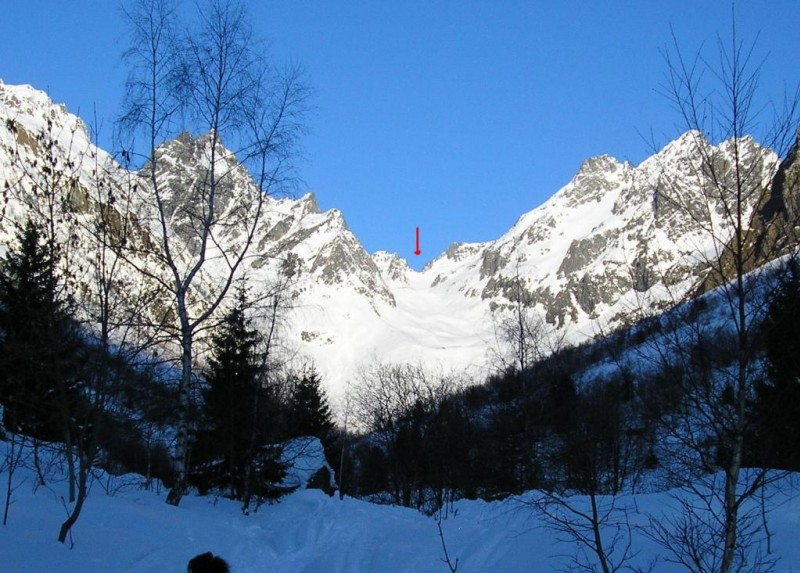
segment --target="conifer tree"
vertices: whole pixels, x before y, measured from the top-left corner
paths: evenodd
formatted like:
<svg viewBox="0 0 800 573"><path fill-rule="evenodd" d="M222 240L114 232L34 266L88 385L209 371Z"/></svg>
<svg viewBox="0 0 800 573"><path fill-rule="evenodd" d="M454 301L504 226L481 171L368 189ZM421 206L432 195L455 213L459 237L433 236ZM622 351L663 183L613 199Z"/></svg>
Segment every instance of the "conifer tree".
<svg viewBox="0 0 800 573"><path fill-rule="evenodd" d="M215 487L228 491L231 498L242 500L244 513L248 513L251 500L277 497L279 493L277 486L284 474L284 466L280 461L281 452L276 399L272 388L265 384L266 374L261 348L261 335L253 326L248 315L251 306L245 287L240 287L237 293L236 304L225 316L211 342L212 346L206 377L207 386L203 393L204 427L199 429L196 442L195 456L200 466L193 476L194 481L201 489Z"/></svg>
<svg viewBox="0 0 800 573"><path fill-rule="evenodd" d="M800 470L800 268L795 260L791 260L788 269L788 276L780 287L770 305L765 327L765 342L769 380L758 385L756 410L758 442L755 446L761 459L755 460L768 466L796 471Z"/></svg>
<svg viewBox="0 0 800 573"><path fill-rule="evenodd" d="M4 424L9 430L27 434L41 439L70 442L71 413L78 398L78 375L81 343L70 300L62 295L56 272L57 254L51 244L47 245L40 228L29 220L17 236L18 246L10 251L2 262L0 282L0 400L4 407Z"/></svg>
<svg viewBox="0 0 800 573"><path fill-rule="evenodd" d="M328 447L334 426L332 414L318 373L313 369L296 379L290 398L288 423L290 430L290 435L294 437L303 436L316 436Z"/></svg>
<svg viewBox="0 0 800 573"><path fill-rule="evenodd" d="M239 498L248 455L250 439L256 422L251 414L254 396L257 391L260 364L257 355L258 333L252 327L246 314L248 304L244 291L239 291L236 305L226 314L211 342L212 348L206 375L207 386L203 392L203 398L206 427L200 431L198 438L198 455L209 460L215 460L213 473L221 483L216 484L229 487L231 496Z"/></svg>

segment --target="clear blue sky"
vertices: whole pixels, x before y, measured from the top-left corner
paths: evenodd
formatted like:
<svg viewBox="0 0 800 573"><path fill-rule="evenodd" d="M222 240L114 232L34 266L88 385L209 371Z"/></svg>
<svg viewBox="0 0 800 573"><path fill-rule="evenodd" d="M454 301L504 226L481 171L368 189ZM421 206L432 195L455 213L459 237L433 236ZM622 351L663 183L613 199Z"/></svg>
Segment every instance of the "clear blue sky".
<svg viewBox="0 0 800 573"><path fill-rule="evenodd" d="M585 158L603 153L636 163L650 154L649 133L661 144L678 134L678 117L657 90L666 69L660 50L671 42L670 25L687 53L695 52L704 41L711 57L718 33L727 39L731 23L731 2L703 0L574 1L506 0L253 0L249 3L256 31L271 40L273 57L303 63L314 91L315 112L309 116L300 192L314 190L323 209L338 207L370 253L380 249L400 253L417 269L456 241L484 241L498 238L522 214L537 206L570 180ZM124 47L119 5L115 0L5 0L0 8L0 77L7 83L30 83L87 120L101 124L101 146L110 135L111 123L118 110L125 73L119 57ZM781 98L785 85L794 90L800 77L800 0L735 1L739 35L750 42L760 33L756 53L769 58L761 74L765 94ZM414 257L414 227L421 227L422 256Z"/></svg>

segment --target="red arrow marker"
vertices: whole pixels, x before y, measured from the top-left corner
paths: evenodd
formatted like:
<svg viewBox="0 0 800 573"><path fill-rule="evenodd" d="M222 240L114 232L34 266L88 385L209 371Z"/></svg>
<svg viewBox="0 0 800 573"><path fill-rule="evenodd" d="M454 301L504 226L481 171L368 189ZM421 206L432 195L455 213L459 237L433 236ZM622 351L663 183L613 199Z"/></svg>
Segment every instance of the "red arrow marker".
<svg viewBox="0 0 800 573"><path fill-rule="evenodd" d="M416 227L416 249L413 253L418 256L421 254L420 245L420 231L419 227Z"/></svg>

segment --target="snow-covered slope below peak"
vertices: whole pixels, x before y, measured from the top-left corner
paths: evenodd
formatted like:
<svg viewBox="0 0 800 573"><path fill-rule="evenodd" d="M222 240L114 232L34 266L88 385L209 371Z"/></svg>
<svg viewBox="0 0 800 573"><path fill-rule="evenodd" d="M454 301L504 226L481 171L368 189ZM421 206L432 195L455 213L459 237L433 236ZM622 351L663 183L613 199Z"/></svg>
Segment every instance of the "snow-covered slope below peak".
<svg viewBox="0 0 800 573"><path fill-rule="evenodd" d="M486 307L480 299L452 295L438 288L431 288L424 274L411 271L404 282L389 281L393 296L393 305L383 300L370 301L352 290L317 285L296 299L290 318L292 332L299 333L297 348L301 355L311 357L325 375L327 384L335 403L344 397L348 383L358 380L362 370L378 363L408 363L425 365L431 373L457 371L478 381L488 372L489 350L494 345L493 330Z"/></svg>

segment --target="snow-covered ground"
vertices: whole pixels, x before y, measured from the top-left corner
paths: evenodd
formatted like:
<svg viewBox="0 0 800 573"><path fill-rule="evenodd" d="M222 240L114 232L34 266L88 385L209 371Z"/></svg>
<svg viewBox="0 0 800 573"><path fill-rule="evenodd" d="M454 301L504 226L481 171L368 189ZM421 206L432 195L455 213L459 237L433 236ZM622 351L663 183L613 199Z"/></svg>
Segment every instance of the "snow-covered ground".
<svg viewBox="0 0 800 573"><path fill-rule="evenodd" d="M432 372L448 373L456 370L464 380L483 380L489 374L493 347L497 344L491 317L478 298L448 297L439 289L430 287L428 275L409 271L405 282L391 285L397 306L381 304L376 309L350 290L319 285L314 292L314 302L292 308L290 331L300 333L301 340L297 345L301 355L310 357L323 374L327 392L338 411L346 397L349 383L359 380L360 372L378 363L399 364L423 364Z"/></svg>
<svg viewBox="0 0 800 573"><path fill-rule="evenodd" d="M300 490L284 498L279 504L262 506L255 514L245 518L235 502L209 497L187 496L178 508L165 505L163 492L143 491L134 477L95 480L90 497L67 545L56 542L57 531L66 514L63 499L66 488L62 480L37 488L31 471L21 469L13 474L13 492L8 525L0 528L0 571L14 573L57 571L61 573L146 573L183 572L190 557L209 550L228 559L233 573L448 572L436 520L409 509L376 505L349 498L328 497L318 490ZM570 558L578 550L574 542L560 542L557 534L541 522L530 508L516 500L490 503L466 500L457 502L442 525L448 552L459 573L484 572L530 573L569 570ZM796 543L800 522L800 502L792 490L784 487L770 521L773 549L781 558L775 571L788 573L800 569L800 546ZM669 515L674 501L664 493L618 497L618 505L630 508L632 524L645 523L647 515ZM640 533L633 532L633 549L639 552L631 564L646 565L658 554L658 548ZM674 564L659 560L654 571L663 573L678 570ZM0 472L0 488L4 493L9 474Z"/></svg>

